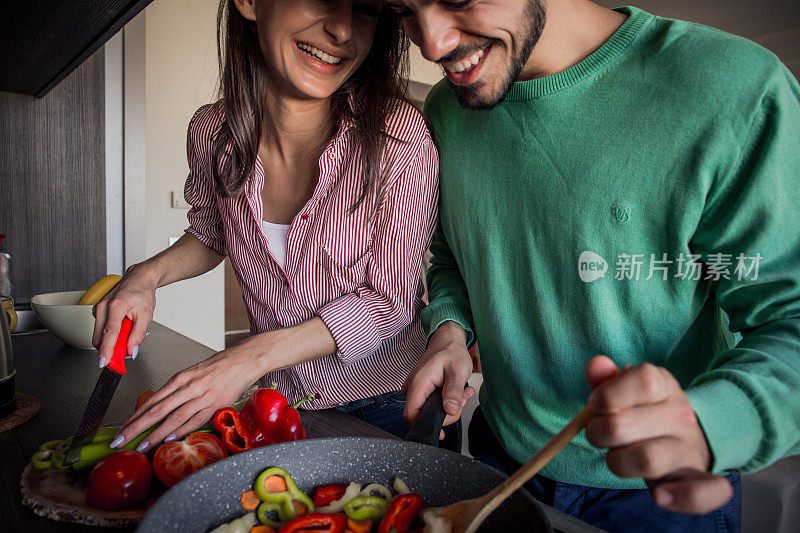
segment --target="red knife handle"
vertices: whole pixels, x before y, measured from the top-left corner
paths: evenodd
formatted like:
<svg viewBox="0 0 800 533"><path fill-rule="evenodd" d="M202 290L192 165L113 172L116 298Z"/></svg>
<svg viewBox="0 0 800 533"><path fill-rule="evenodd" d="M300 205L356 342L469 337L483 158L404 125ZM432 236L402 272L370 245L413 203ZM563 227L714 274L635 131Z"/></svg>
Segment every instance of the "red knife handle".
<svg viewBox="0 0 800 533"><path fill-rule="evenodd" d="M111 359L106 365L108 368L121 375L126 374L126 369L124 361L127 355L127 345L131 329L133 324L131 320L127 317L123 319L117 341L115 345Z"/></svg>

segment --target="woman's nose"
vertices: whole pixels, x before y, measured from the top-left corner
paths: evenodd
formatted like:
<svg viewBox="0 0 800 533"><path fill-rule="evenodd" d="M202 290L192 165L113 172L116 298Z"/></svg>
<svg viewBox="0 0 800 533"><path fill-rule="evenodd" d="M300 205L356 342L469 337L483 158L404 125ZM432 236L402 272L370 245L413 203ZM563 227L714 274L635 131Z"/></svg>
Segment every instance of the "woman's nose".
<svg viewBox="0 0 800 533"><path fill-rule="evenodd" d="M324 28L332 37L338 43L343 43L348 41L352 38L353 26L353 9L352 0L338 0L330 3L330 9L324 23Z"/></svg>

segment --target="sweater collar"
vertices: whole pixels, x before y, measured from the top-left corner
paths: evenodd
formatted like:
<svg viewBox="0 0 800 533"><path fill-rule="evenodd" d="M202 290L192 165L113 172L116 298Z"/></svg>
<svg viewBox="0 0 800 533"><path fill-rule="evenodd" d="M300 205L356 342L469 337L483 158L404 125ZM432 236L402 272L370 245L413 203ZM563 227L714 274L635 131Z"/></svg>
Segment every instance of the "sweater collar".
<svg viewBox="0 0 800 533"><path fill-rule="evenodd" d="M514 83L506 97L507 101L522 101L541 97L563 89L581 81L593 73L601 69L622 52L630 45L642 29L652 20L655 16L635 7L628 6L614 9L629 16L617 31L602 45L594 52L577 64L561 72L548 76Z"/></svg>

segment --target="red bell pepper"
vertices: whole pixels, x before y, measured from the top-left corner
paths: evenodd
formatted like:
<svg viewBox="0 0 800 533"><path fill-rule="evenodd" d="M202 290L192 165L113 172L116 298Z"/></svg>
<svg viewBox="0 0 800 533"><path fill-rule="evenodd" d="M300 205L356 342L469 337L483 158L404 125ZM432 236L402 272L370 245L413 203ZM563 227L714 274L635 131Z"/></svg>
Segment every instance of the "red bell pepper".
<svg viewBox="0 0 800 533"><path fill-rule="evenodd" d="M347 488L348 484L331 484L329 485L317 487L314 492L313 501L315 507L326 507L332 502L341 499Z"/></svg>
<svg viewBox="0 0 800 533"><path fill-rule="evenodd" d="M239 453L253 448L250 444L249 433L242 423L238 412L233 407L227 407L219 410L215 413L213 420L213 426L220 434L223 442L228 451L232 454Z"/></svg>
<svg viewBox="0 0 800 533"><path fill-rule="evenodd" d="M416 494L409 493L399 495L393 499L379 527L378 533L389 533L392 529L398 533L406 533L413 521L422 509L423 505L422 497Z"/></svg>
<svg viewBox="0 0 800 533"><path fill-rule="evenodd" d="M296 409L301 404L316 398L316 395L307 396L295 404L290 406L286 398L279 392L273 388L260 388L253 392L239 414L242 424L248 432L249 445L253 448L275 443L307 439L306 433L302 426L299 414Z"/></svg>
<svg viewBox="0 0 800 533"><path fill-rule="evenodd" d="M280 528L279 533L344 533L347 525L347 517L343 514L334 514L310 513L298 517L288 522Z"/></svg>

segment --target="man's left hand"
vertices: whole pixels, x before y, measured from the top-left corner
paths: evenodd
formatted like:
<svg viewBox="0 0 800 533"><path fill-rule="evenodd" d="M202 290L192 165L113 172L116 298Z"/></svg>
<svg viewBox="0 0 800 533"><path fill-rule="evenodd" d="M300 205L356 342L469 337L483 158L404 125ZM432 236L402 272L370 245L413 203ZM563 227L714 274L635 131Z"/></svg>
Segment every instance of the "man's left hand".
<svg viewBox="0 0 800 533"><path fill-rule="evenodd" d="M712 456L703 431L686 395L675 377L668 370L647 363L620 371L610 359L600 355L589 362L586 369L587 379L592 390L587 404L595 413L586 426L586 435L589 442L599 448L608 448L606 463L613 473L624 478L640 477L645 480L658 506L669 511L704 515L722 506L730 500L733 494L731 485L726 478L709 473Z"/></svg>

